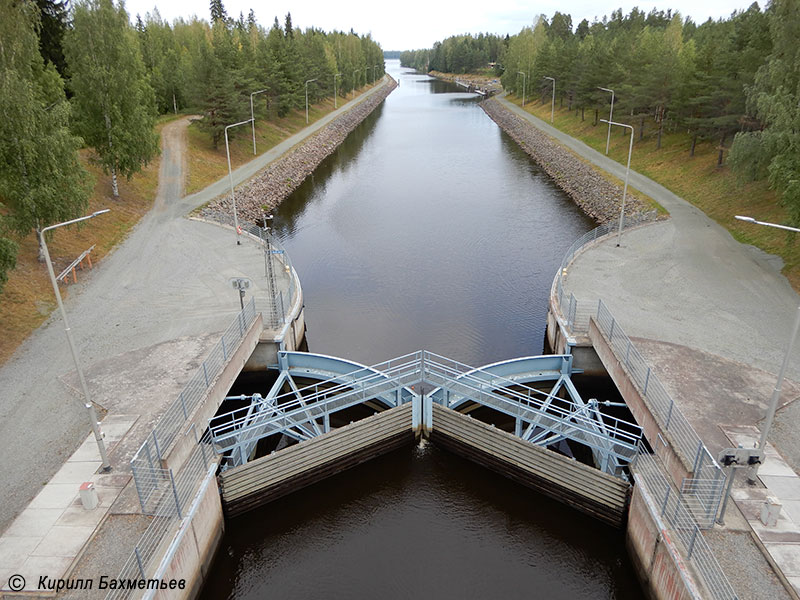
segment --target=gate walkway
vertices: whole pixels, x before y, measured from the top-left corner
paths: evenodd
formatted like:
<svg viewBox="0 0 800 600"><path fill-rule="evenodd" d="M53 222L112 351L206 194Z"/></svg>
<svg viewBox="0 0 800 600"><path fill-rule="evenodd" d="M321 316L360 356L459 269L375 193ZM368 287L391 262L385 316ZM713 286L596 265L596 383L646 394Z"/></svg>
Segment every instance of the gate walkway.
<svg viewBox="0 0 800 600"><path fill-rule="evenodd" d="M642 431L637 424L619 419L608 413L604 404L592 399L585 402L570 379L573 372L571 354L519 358L476 368L427 351L419 351L372 366L367 366L343 359L316 354L293 352L279 352L278 378L267 395L237 396L227 399L249 401L248 405L212 418L209 429L216 451L225 455L224 468L231 468L246 464L251 458L260 439L279 434L297 441L303 441L331 432L331 415L359 404L367 404L378 412L410 403L414 405L411 428L418 429L430 424L432 403L463 413L482 407L490 408L514 419L514 436L535 445L558 447L563 452L571 452L561 442L568 440L582 444L591 449L595 465L599 470L623 479L627 478L625 467L638 454ZM298 378L315 380L310 384L297 383Z"/></svg>

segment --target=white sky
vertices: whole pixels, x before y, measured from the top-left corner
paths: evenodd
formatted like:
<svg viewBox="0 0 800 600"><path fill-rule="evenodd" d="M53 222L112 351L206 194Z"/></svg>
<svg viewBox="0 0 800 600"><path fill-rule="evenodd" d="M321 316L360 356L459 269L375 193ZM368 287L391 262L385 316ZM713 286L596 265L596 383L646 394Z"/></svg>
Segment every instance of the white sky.
<svg viewBox="0 0 800 600"><path fill-rule="evenodd" d="M468 0L460 2L432 2L428 0L403 0L395 5L387 1L365 0L278 0L266 4L252 0L223 0L229 16L237 17L241 11L246 16L252 6L259 24L270 27L276 15L282 24L286 13L291 12L294 26L304 28L313 26L328 31L336 29L346 31L353 29L359 34L371 32L374 39L386 50L401 50L431 47L434 42L455 34L484 32L516 35L524 26L532 24L536 15L544 14L549 18L556 10L572 15L574 26L586 17L590 22L619 8L626 14L635 6L648 13L652 8L677 10L684 16L690 16L699 24L709 18L728 17L733 11L746 9L754 0L664 0L660 2L625 0L540 0L534 3L521 0ZM157 6L163 18L170 22L179 17L189 18L193 15L209 21L209 2L201 0L126 0L125 5L132 21L137 13L143 16Z"/></svg>

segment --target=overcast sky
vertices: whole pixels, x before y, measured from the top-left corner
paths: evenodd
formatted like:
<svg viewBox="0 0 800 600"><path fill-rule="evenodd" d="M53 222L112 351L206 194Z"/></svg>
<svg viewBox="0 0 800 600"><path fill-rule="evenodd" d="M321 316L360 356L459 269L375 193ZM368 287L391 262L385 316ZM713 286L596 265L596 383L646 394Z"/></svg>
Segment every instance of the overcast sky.
<svg viewBox="0 0 800 600"><path fill-rule="evenodd" d="M276 15L282 24L286 13L291 12L294 25L303 28L314 26L326 31L354 29L359 34L370 32L384 50L399 50L431 47L434 42L455 34L487 32L501 34L517 34L523 26L532 25L535 15L544 14L549 17L557 10L571 15L575 26L585 17L591 22L621 7L626 14L635 6L646 12L654 8L663 9L672 8L700 23L710 17L715 19L728 16L735 10L746 9L753 0L672 0L668 2L593 0L541 0L534 2L523 0L469 0L460 3L423 0L402 0L397 3L369 0L277 0L270 2L256 2L252 0L223 0L229 16L237 17L241 11L246 16L252 6L259 24L269 27ZM132 19L139 13L143 16L157 6L162 17L170 22L179 17L189 18L193 15L209 20L209 2L201 0L128 0L124 3Z"/></svg>

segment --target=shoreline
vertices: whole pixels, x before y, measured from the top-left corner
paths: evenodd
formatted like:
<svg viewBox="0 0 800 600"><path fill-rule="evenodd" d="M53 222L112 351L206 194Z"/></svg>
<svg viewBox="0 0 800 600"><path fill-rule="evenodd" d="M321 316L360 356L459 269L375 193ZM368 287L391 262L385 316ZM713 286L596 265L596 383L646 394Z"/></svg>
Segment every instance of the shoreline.
<svg viewBox="0 0 800 600"><path fill-rule="evenodd" d="M268 212L274 209L308 178L323 161L327 158L342 144L349 134L369 116L374 110L399 84L389 75L385 87L373 94L326 126L316 134L268 165L236 189L237 216L241 220L260 223L264 211ZM231 219L233 214L229 193L225 192L198 210L200 217L218 220L221 214Z"/></svg>
<svg viewBox="0 0 800 600"><path fill-rule="evenodd" d="M479 103L485 113L527 153L553 180L586 214L600 224L612 222L618 219L623 190L621 186L610 181L593 167L546 135L505 108L492 98ZM625 216L641 222L658 220L658 214L656 210L649 207L629 188L626 199Z"/></svg>

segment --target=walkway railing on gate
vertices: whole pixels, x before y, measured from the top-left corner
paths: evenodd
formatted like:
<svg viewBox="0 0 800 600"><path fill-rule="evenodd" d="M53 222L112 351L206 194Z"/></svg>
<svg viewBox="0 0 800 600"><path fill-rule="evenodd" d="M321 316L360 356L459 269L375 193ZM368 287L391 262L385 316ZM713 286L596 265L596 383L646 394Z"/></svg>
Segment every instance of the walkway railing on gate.
<svg viewBox="0 0 800 600"><path fill-rule="evenodd" d="M169 479L161 464L163 454L183 429L193 411L204 399L208 389L215 380L227 363L228 358L237 348L256 317L255 304L252 298L230 325L179 395L167 408L150 434L143 443L130 462L136 488L143 512L147 514L153 514L164 492L169 485Z"/></svg>

